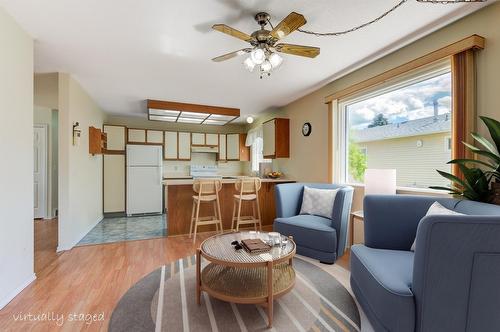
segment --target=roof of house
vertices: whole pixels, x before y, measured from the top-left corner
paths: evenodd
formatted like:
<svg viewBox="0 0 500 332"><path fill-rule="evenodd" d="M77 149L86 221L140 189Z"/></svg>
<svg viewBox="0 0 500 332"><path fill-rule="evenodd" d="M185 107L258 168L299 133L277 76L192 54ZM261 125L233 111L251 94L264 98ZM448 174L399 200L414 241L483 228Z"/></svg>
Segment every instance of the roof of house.
<svg viewBox="0 0 500 332"><path fill-rule="evenodd" d="M382 140L410 136L419 136L450 131L451 127L451 117L449 113L444 114L413 120L368 128L353 131L352 135L354 142L366 142Z"/></svg>

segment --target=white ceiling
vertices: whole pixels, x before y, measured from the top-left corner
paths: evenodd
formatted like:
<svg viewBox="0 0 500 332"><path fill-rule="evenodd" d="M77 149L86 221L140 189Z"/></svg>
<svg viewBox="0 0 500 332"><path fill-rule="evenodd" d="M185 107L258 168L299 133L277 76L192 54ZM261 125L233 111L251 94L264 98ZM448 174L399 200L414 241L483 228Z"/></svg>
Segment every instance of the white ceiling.
<svg viewBox="0 0 500 332"><path fill-rule="evenodd" d="M268 11L275 25L291 11L302 13L308 21L304 28L319 31L343 30L372 19L396 4L399 0L184 0L49 0L0 0L0 4L35 38L35 72L70 72L106 112L111 113L146 116L144 99L155 99L240 108L243 115L254 114L273 107L283 106L331 80L353 69L478 9L485 4L462 4L444 5L422 4L409 0L395 12L368 28L340 37L316 37L295 32L286 38L284 42L321 47L321 53L315 60L287 55L283 64L270 78L260 80L257 73L248 73L241 64L245 57L236 58L222 63L213 63L210 58L246 47L246 43L209 29L213 23L224 23L249 34L258 27L252 16L259 11Z"/></svg>

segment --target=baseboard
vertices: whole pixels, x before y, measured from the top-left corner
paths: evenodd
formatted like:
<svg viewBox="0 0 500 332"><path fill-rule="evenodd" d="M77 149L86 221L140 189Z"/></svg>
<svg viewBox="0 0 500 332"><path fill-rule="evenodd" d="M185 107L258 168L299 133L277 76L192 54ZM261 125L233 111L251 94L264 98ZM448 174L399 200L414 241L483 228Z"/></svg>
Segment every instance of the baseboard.
<svg viewBox="0 0 500 332"><path fill-rule="evenodd" d="M33 273L30 277L17 288L9 294L9 295L2 299L0 299L0 309L2 309L10 302L21 292L30 284L36 279L36 275Z"/></svg>
<svg viewBox="0 0 500 332"><path fill-rule="evenodd" d="M76 246L83 238L86 235L100 222L104 219L103 215L101 215L96 222L95 222L89 227L78 235L75 240L71 241L70 243L65 245L63 244L59 244L57 248L57 252L61 252L63 251L70 250Z"/></svg>

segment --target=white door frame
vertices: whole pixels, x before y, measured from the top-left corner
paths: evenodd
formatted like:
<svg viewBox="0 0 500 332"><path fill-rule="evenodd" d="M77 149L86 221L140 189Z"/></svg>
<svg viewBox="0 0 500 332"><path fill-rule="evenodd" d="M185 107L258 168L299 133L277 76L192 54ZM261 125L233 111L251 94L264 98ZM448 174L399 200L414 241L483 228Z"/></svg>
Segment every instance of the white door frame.
<svg viewBox="0 0 500 332"><path fill-rule="evenodd" d="M49 198L50 198L48 185L49 169L48 171L49 139L49 134L48 136L49 131L48 124L34 124L34 128L44 129L45 143L42 159L41 160L43 163L42 181L40 181L43 185L44 188L43 193L45 197L44 202L43 210L40 214L41 218L45 219L49 216L50 206L51 203Z"/></svg>

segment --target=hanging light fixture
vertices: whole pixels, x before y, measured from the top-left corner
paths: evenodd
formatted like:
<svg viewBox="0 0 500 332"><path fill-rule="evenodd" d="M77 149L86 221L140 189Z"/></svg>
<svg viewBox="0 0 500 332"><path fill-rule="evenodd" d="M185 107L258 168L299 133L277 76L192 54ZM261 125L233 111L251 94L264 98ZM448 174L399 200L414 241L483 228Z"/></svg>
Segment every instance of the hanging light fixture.
<svg viewBox="0 0 500 332"><path fill-rule="evenodd" d="M259 70L260 74L260 79L267 75L270 76L271 72L279 67L283 63L283 58L277 53L268 48L263 48L258 46L250 51L250 56L245 59L243 63L245 68L250 72L253 72L256 66Z"/></svg>

